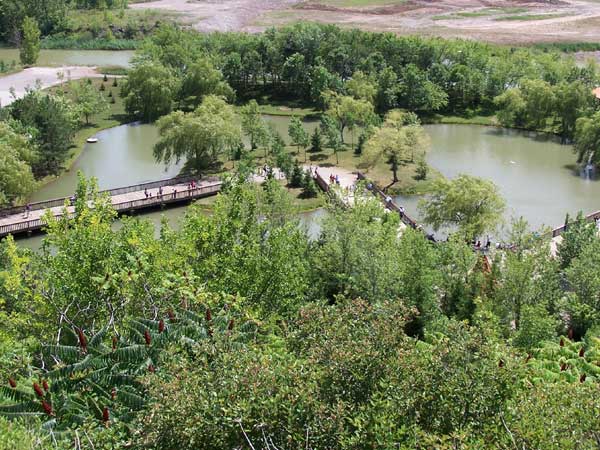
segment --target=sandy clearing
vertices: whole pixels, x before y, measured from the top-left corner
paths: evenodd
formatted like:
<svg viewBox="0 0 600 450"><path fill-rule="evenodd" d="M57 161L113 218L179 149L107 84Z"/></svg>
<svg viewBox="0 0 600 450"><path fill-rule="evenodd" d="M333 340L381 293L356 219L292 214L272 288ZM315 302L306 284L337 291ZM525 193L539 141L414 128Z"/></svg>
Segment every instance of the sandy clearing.
<svg viewBox="0 0 600 450"><path fill-rule="evenodd" d="M254 31L253 27L248 27L265 13L290 8L299 3L302 0L158 0L149 2L131 4L129 8L138 10L151 9L157 9L175 12L187 23L191 23L194 28L204 32L219 31Z"/></svg>
<svg viewBox="0 0 600 450"><path fill-rule="evenodd" d="M14 99L10 91L12 87L17 98L24 96L28 88L32 88L41 87L42 89L59 84L63 81L74 80L91 77L103 76L97 72L95 67L71 66L66 66L61 68L51 67L34 67L9 75L0 78L0 105L5 106L13 102ZM65 78L61 81L59 77L59 73L63 73Z"/></svg>
<svg viewBox="0 0 600 450"><path fill-rule="evenodd" d="M408 0L400 4L376 4L364 7L340 7L325 3L325 0L158 0L130 5L132 9L158 9L178 13L182 22L204 32L219 31L236 31L259 32L272 25L276 26L300 20L333 23L376 31L388 31L400 34L415 34L470 38L491 42L514 44L538 42L553 42L600 41L600 2L593 0ZM526 8L526 14L561 16L540 20L512 21L497 21L497 14L463 16L445 20L433 20L443 16L450 16L457 13L472 13L491 8Z"/></svg>

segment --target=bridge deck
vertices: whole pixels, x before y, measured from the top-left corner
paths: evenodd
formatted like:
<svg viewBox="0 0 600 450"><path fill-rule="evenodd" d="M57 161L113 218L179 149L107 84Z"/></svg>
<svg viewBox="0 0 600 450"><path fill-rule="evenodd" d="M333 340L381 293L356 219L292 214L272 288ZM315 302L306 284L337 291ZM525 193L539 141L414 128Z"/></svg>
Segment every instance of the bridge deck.
<svg viewBox="0 0 600 450"><path fill-rule="evenodd" d="M158 182L139 185L141 189L123 193L111 195L111 202L117 212L125 212L155 207L167 204L185 202L195 199L215 194L220 191L221 182L213 180L199 182L193 189L188 182L183 182L179 179L173 179L171 185L167 179L164 183ZM34 208L28 213L22 208L11 213L0 217L0 238L10 234L18 234L38 230L44 227L45 223L43 217L48 210L55 217L61 216L65 213L64 202L65 198L60 206L53 206L46 208ZM68 206L66 210L69 215L75 211L73 206ZM54 200L51 204L55 204L59 200ZM162 188L162 196L158 193ZM147 198L145 189L149 192ZM148 188L143 186L157 186Z"/></svg>

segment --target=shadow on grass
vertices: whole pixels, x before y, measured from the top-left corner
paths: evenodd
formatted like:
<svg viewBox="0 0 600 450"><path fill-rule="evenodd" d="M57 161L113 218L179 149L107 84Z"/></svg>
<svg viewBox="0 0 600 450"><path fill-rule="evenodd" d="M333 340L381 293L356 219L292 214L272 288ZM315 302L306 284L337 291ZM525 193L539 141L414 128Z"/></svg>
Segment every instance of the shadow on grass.
<svg viewBox="0 0 600 450"><path fill-rule="evenodd" d="M309 159L314 162L317 161L323 161L328 159L328 156L324 154L312 154Z"/></svg>

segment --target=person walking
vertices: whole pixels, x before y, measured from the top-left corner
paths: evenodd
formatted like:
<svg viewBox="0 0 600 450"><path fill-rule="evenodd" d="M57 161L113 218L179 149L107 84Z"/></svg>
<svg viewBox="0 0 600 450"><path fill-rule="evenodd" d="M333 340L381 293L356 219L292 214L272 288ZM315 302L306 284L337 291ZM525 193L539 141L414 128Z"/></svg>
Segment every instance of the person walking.
<svg viewBox="0 0 600 450"><path fill-rule="evenodd" d="M28 218L30 214L31 210L31 205L32 204L28 203L25 208L24 215L23 217Z"/></svg>

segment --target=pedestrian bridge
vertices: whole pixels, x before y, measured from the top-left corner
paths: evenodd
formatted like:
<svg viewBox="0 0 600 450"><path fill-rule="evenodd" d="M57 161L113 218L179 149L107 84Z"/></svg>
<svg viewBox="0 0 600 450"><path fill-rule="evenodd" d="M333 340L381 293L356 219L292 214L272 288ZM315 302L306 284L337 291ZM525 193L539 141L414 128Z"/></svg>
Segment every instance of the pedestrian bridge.
<svg viewBox="0 0 600 450"><path fill-rule="evenodd" d="M162 207L166 205L184 203L197 199L217 194L221 188L222 182L217 178L205 178L200 181L196 181L198 177L188 176L179 177L102 191L100 193L110 197L114 209L120 214L141 210ZM65 214L73 214L74 210L70 196L51 200L29 204L29 208L24 205L0 210L0 239L10 234L15 235L32 232L43 229L46 224L44 217L47 211L55 217L59 217Z"/></svg>

